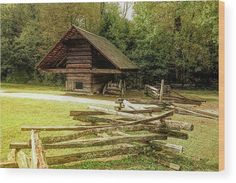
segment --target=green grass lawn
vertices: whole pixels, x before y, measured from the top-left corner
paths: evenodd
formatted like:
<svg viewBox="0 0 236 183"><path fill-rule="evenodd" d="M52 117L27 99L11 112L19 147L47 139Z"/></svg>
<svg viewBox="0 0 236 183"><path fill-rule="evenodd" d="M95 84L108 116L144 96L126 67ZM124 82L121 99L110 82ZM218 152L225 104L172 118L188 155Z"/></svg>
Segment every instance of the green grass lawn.
<svg viewBox="0 0 236 183"><path fill-rule="evenodd" d="M1 83L1 90L4 90L6 92L24 92L28 93L30 92L35 93L39 93L56 94L64 94L65 92L63 87L55 86L44 86L32 84L21 84L5 83Z"/></svg>
<svg viewBox="0 0 236 183"><path fill-rule="evenodd" d="M10 98L6 97L0 97L1 101L1 121L0 125L1 133L1 161L6 160L9 152L9 144L12 142L25 141L29 140L30 135L29 132L24 132L19 129L23 125L75 125L80 122L73 120L69 115L70 110L85 110L87 106L85 105L66 102L47 101L27 99ZM181 145L184 147L184 153L178 156L174 159L172 161L181 165L183 170L199 170L214 171L218 170L218 121L214 120L189 116L176 115L172 118L174 119L193 123L195 127L194 131L189 132L189 140L182 140L170 138L168 142ZM57 166L52 166L52 168L69 168L92 169L127 169L160 170L166 170L168 169L156 163L154 159L141 155L143 156L128 157L121 159L118 157L107 159L102 159L102 161L90 161L73 163ZM201 97L207 100L207 103L202 106L208 107L217 108L218 102L218 94L214 91L199 91L195 92L191 91L184 91L183 93L193 96ZM63 90L58 90L55 88L45 87L32 87L25 84L25 88L28 92L30 87L32 92L40 92L60 94ZM56 155L66 153L72 153L78 151L78 149L67 149L63 150L47 150L46 155ZM14 86L4 85L4 89L15 91L24 91L21 84L18 89L14 90ZM42 137L49 134L52 135L71 133L71 132L42 132Z"/></svg>

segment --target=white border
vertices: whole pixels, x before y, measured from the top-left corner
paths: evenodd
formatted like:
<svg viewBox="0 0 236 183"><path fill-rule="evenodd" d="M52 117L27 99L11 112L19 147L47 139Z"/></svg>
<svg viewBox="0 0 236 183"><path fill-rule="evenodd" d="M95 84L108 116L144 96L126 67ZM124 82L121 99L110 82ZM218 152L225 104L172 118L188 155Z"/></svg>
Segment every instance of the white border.
<svg viewBox="0 0 236 183"><path fill-rule="evenodd" d="M160 182L171 183L175 182L187 183L212 182L216 183L221 182L235 182L236 178L236 151L235 147L236 135L236 115L234 115L236 111L236 89L235 85L236 71L236 27L235 23L236 11L236 0L226 0L225 5L225 44L225 97L225 163L225 170L221 172L173 172L165 171L167 172L159 171L114 171L106 170L108 171L100 170L99 171L93 170L39 170L17 169L0 169L0 181L3 182L18 182L16 183L25 182L37 183L48 182L56 183L65 182L90 182L117 183L134 182L139 183ZM39 3L46 2L69 2L65 0L42 0L38 1L22 0L7 0L9 1L0 0L0 3L30 3L35 2ZM80 1L70 0L70 2L82 2Z"/></svg>

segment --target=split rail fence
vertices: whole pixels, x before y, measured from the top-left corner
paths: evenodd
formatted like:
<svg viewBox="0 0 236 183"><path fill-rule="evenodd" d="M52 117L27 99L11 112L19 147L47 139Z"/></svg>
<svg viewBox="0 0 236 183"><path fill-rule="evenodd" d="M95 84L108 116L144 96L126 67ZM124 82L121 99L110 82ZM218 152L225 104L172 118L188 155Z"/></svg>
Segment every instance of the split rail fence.
<svg viewBox="0 0 236 183"><path fill-rule="evenodd" d="M47 168L53 165L63 164L80 161L102 158L106 158L118 155L122 157L124 155L133 156L137 156L141 154L154 157L158 163L175 170L180 170L180 165L165 160L161 157L167 153L173 156L183 152L183 147L179 145L171 144L164 142L170 137L184 139L188 139L188 135L185 131L193 131L193 125L189 123L173 121L168 118L175 114L173 110L165 111L164 113L152 116L155 111L148 110L149 115L144 115L147 111L143 110L138 113L123 112L112 109L102 108L103 107L90 106L88 111L71 111L70 114L74 119L83 121L83 117L95 117L104 121L108 124L100 124L95 122L91 122L87 125L65 126L22 126L21 130L30 132L30 140L27 142L19 142L11 143L10 146L11 151L8 156L8 161L0 164L1 167L16 168ZM75 153L58 155L54 156L47 156L47 152L51 149L65 149L68 148L79 148ZM73 133L57 136L50 136L49 133L53 131L72 131ZM102 116L108 116L106 115L123 117L123 119L117 119L103 120ZM48 131L47 136L41 136L41 131ZM84 148L98 147L89 151L85 151ZM24 152L24 149L30 149L30 155ZM82 138L86 135L91 136L90 138ZM89 121L84 120L85 123Z"/></svg>

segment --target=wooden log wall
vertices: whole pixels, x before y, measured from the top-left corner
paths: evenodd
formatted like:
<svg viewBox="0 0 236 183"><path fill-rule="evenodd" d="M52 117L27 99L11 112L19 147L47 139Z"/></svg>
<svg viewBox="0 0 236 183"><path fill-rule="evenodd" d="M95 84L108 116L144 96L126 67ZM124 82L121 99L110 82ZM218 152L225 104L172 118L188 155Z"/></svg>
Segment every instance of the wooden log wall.
<svg viewBox="0 0 236 183"><path fill-rule="evenodd" d="M92 75L90 74L79 73L79 71L92 69L92 50L90 44L84 39L81 36L77 35L77 37L66 42L68 48L67 53L67 61L66 68L74 69L78 69L78 73L67 73L66 76L67 77L66 86L67 90L73 91L86 92L91 92ZM80 82L84 84L82 89L77 89L76 86L76 82Z"/></svg>
<svg viewBox="0 0 236 183"><path fill-rule="evenodd" d="M116 69L116 67L111 63L101 54L97 50L91 46L89 42L82 37L82 36L78 34L73 37L65 42L67 49L67 54L66 69L74 69L79 71L74 73L67 73L66 76L67 77L66 86L67 90L72 91L84 92L95 93L100 93L102 90L105 84L114 79L114 74L96 74L86 73L82 72L94 69L92 68L101 69ZM76 88L76 82L80 82L83 83L83 89Z"/></svg>

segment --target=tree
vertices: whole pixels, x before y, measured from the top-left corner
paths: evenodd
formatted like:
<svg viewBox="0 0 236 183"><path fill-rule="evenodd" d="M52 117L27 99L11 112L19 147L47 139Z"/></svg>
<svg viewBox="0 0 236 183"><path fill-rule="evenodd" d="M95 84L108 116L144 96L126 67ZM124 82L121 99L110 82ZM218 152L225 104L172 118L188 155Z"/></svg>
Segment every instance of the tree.
<svg viewBox="0 0 236 183"><path fill-rule="evenodd" d="M59 82L59 83L63 82L63 78L58 79L58 75L49 74L45 75L40 74L35 68L36 63L40 61L52 45L56 43L68 28L73 24L93 32L99 32L100 28L99 17L100 17L99 4L91 3L83 3L79 4L34 4L12 5L1 5L1 25L2 31L1 44L2 50L1 61L1 74L2 80L9 82L16 82L24 83L33 80L39 82L53 82L51 83Z"/></svg>
<svg viewBox="0 0 236 183"><path fill-rule="evenodd" d="M133 50L133 59L140 59L140 65L144 73L143 75L146 75L145 71L148 70L147 81L150 76L153 80L165 78L171 82L179 82L183 84L191 82L198 83L209 83L210 80L217 79L216 75L216 67L218 59L217 53L218 21L218 1L212 1L210 2L162 2L157 3L153 2L135 3L134 7L135 15L133 22L134 24L133 34L135 34L136 46Z"/></svg>
<svg viewBox="0 0 236 183"><path fill-rule="evenodd" d="M157 84L163 77L167 82L174 83L194 83L197 85L208 85L212 82L218 82L218 1L206 1L202 2L193 1L189 2L136 2L131 5L134 13L132 20L126 19L127 11L130 7L131 3L125 3L122 9L119 3L71 3L49 4L17 4L1 5L1 79L10 82L30 82L63 83L64 79L56 75L50 74L45 75L38 72L35 68L35 64L41 60L48 51L61 37L69 27L73 24L87 30L105 37L114 44L133 61L137 63L140 68L139 79L143 84Z"/></svg>

